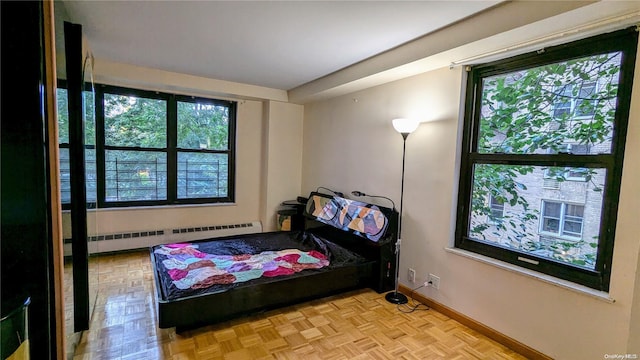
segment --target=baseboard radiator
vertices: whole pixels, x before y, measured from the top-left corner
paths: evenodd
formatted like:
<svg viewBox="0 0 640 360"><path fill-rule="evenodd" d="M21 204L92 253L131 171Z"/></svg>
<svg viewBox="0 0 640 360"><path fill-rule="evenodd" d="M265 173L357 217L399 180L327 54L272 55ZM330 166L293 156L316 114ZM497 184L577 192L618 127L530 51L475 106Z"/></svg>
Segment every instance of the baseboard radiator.
<svg viewBox="0 0 640 360"><path fill-rule="evenodd" d="M218 225L210 225L195 227L184 228L162 229L106 234L90 235L88 238L88 249L90 254L128 250L141 249L156 245L179 242L185 242L203 239L244 234L262 232L262 226L260 221L253 221L255 222L232 224ZM71 239L64 239L64 252L65 256L71 256Z"/></svg>

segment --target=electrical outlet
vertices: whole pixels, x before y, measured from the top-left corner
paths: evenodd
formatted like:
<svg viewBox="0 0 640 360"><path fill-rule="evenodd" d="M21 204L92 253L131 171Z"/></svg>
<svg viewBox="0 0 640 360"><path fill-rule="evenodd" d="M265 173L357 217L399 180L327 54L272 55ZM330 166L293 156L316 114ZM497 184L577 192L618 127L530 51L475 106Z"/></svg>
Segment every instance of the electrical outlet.
<svg viewBox="0 0 640 360"><path fill-rule="evenodd" d="M409 268L408 271L408 280L412 283L414 283L415 282L416 274L415 270L411 268Z"/></svg>
<svg viewBox="0 0 640 360"><path fill-rule="evenodd" d="M432 287L435 289L439 289L440 285L440 277L437 276L433 274L429 274L428 277L427 283Z"/></svg>

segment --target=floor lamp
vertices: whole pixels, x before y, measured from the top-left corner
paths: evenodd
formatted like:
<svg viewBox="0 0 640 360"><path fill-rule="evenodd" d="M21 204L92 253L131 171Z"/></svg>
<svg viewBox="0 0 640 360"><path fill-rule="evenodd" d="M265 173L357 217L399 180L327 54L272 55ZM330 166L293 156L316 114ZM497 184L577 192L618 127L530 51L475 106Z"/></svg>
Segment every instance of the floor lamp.
<svg viewBox="0 0 640 360"><path fill-rule="evenodd" d="M418 128L419 122L415 120L403 118L399 118L392 121L394 129L402 135L403 139L402 175L400 203L397 239L395 249L396 258L395 273L395 290L386 294L385 298L388 302L396 304L404 304L409 301L405 295L398 292L400 251L401 244L402 228L403 202L405 167L406 140L410 133Z"/></svg>

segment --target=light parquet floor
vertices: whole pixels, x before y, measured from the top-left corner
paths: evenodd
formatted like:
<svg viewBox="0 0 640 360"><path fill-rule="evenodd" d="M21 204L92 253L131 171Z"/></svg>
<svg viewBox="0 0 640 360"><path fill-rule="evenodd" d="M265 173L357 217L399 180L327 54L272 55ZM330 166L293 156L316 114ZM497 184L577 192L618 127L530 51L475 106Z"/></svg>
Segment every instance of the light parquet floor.
<svg viewBox="0 0 640 360"><path fill-rule="evenodd" d="M524 359L524 357L445 316L432 310L403 313L394 305L386 302L383 295L370 290L360 290L246 317L177 334L174 329L158 329L151 264L147 251L98 257L99 290L97 304L91 321L90 330L84 332L73 359L95 359L148 360L217 359L237 360L256 359L302 359L306 360L397 359Z"/></svg>

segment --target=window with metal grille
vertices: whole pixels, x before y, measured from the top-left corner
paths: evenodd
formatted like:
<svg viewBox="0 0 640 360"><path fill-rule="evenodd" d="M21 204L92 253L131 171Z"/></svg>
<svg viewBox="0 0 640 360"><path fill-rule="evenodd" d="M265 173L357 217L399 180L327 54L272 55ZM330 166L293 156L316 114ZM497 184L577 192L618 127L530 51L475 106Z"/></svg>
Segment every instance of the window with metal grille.
<svg viewBox="0 0 640 360"><path fill-rule="evenodd" d="M234 157L236 102L185 96L102 85L98 85L95 94L87 93L91 100L86 108L87 112L85 128L86 137L87 201L97 202L99 207L168 205L175 204L230 202L234 199ZM68 207L70 185L68 147L68 126L66 102L66 91L62 81L58 91L58 110L62 203Z"/></svg>

